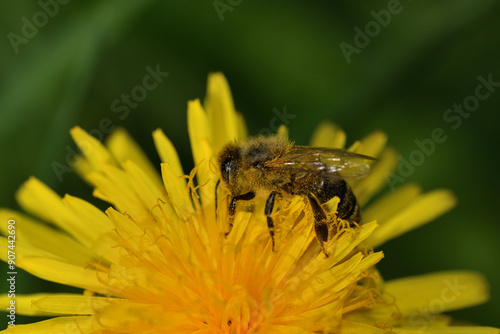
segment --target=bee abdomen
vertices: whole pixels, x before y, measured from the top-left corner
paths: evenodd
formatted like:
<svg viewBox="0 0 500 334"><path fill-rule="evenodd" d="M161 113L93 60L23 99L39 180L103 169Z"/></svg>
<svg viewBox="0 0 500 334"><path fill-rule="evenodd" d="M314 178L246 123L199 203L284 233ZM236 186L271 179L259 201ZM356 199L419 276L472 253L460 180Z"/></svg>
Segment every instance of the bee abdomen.
<svg viewBox="0 0 500 334"><path fill-rule="evenodd" d="M359 223L361 217L360 212L359 206L357 200L349 186L347 186L347 191L342 199L340 196L340 201L337 208L337 214L339 218L353 222Z"/></svg>

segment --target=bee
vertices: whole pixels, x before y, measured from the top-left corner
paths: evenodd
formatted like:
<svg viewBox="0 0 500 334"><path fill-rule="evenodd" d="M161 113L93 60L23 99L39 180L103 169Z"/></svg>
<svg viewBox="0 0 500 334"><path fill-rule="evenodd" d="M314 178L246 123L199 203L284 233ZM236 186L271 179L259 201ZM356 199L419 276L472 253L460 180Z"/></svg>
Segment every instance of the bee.
<svg viewBox="0 0 500 334"><path fill-rule="evenodd" d="M360 178L366 176L370 171L370 164L374 158L340 149L302 146L296 146L288 141L277 136L266 137L262 136L243 143L229 143L219 153L217 162L220 174L220 178L216 186L216 203L217 201L217 190L221 180L231 195L228 206L229 222L226 237L232 230L237 202L252 200L256 195L257 191L264 191L269 194L265 206L265 214L274 250L274 223L271 215L277 197L301 196L307 200L314 216L314 227L317 238L326 256L328 256L323 244L329 239L329 220L324 204L336 196L340 199L337 209L337 217L348 221L353 225L359 223L361 219L360 207L352 190L345 180L351 178Z"/></svg>

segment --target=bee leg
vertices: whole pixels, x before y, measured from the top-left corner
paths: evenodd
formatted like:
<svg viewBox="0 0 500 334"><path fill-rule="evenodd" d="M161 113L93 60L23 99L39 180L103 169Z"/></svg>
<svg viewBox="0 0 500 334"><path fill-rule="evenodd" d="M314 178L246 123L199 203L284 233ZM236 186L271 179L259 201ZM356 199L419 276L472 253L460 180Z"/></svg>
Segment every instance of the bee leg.
<svg viewBox="0 0 500 334"><path fill-rule="evenodd" d="M274 238L275 232L274 227L274 223L272 219L271 214L273 210L276 196L278 192L271 192L271 193L266 202L265 210L265 214L267 218L267 223L272 242L272 246L273 252L275 249L275 242Z"/></svg>
<svg viewBox="0 0 500 334"><path fill-rule="evenodd" d="M316 235L319 242L321 246L326 258L330 257L325 248L324 243L328 241L328 231L327 216L324 210L316 198L310 194L307 197L311 206L315 220L315 224L314 226Z"/></svg>
<svg viewBox="0 0 500 334"><path fill-rule="evenodd" d="M250 200L254 198L255 197L255 193L251 191L247 193L235 196L233 196L230 202L228 210L229 212L229 224L228 229L225 234L226 238L230 233L233 227L234 218L235 218L236 201L241 200Z"/></svg>
<svg viewBox="0 0 500 334"><path fill-rule="evenodd" d="M215 189L215 193L214 197L215 203L215 220L217 221L218 202L218 188L220 184L220 179L219 179L216 184Z"/></svg>

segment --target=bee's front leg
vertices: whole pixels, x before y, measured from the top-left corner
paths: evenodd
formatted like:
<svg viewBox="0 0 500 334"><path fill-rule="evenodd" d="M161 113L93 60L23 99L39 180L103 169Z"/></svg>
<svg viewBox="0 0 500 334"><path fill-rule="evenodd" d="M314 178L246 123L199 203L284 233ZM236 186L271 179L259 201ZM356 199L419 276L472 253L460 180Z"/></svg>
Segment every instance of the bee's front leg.
<svg viewBox="0 0 500 334"><path fill-rule="evenodd" d="M250 200L254 198L256 194L252 191L249 192L244 194L233 196L229 204L228 210L229 216L229 222L228 229L225 234L226 238L230 233L233 227L234 220L235 216L236 202L239 200Z"/></svg>
<svg viewBox="0 0 500 334"><path fill-rule="evenodd" d="M326 257L330 256L325 249L324 243L328 241L329 232L328 230L327 215L321 205L316 198L312 195L308 193L307 197L311 206L313 213L315 221L315 225L314 226L316 235L319 242Z"/></svg>

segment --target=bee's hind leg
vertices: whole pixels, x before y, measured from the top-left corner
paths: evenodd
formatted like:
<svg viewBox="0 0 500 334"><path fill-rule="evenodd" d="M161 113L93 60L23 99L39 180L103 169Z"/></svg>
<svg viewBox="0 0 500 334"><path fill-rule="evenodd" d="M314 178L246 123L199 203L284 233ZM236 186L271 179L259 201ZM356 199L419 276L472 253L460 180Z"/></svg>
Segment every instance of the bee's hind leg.
<svg viewBox="0 0 500 334"><path fill-rule="evenodd" d="M327 216L324 210L321 205L316 198L310 194L308 194L307 197L311 206L315 221L314 227L317 238L321 246L326 258L330 256L326 251L324 243L328 241L329 233Z"/></svg>

